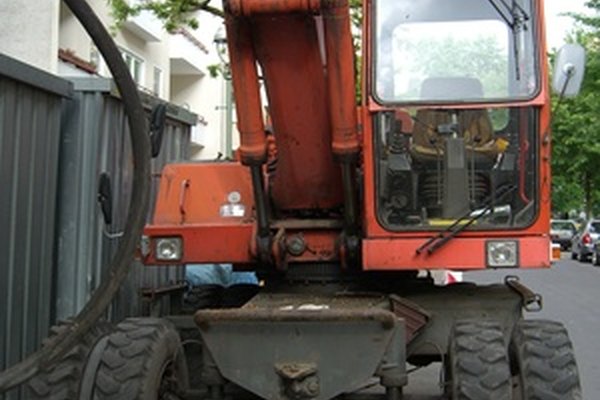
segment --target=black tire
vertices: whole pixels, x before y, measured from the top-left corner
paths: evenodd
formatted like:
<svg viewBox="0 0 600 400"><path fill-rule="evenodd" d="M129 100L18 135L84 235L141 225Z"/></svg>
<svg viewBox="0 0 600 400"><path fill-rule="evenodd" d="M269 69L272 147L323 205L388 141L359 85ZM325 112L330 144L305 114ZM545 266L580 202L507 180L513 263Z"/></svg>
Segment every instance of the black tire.
<svg viewBox="0 0 600 400"><path fill-rule="evenodd" d="M512 370L516 382L514 398L524 400L582 400L582 393L578 370L572 345L565 327L558 322L543 320L522 320L516 324L510 344L510 352L512 364Z"/></svg>
<svg viewBox="0 0 600 400"><path fill-rule="evenodd" d="M571 251L571 259L573 260L577 260L577 255L574 250L573 248Z"/></svg>
<svg viewBox="0 0 600 400"><path fill-rule="evenodd" d="M600 258L597 253L595 249L591 257L591 261L594 266L600 266Z"/></svg>
<svg viewBox="0 0 600 400"><path fill-rule="evenodd" d="M183 390L187 389L188 383L187 367L178 332L171 323L165 320L154 318L131 318L125 320L117 325L115 332L108 337L106 348L102 356L94 384L93 400L138 400L177 399Z"/></svg>
<svg viewBox="0 0 600 400"><path fill-rule="evenodd" d="M455 323L450 336L446 373L447 379L446 393L451 400L510 400L512 388L509 359L503 331L501 325L494 321L485 321L463 320Z"/></svg>
<svg viewBox="0 0 600 400"><path fill-rule="evenodd" d="M89 355L97 342L103 337L112 332L113 328L110 323L103 321L98 321L82 338L74 347L63 356L61 360L42 371L29 381L28 386L28 398L32 400L71 400L80 398L80 385L84 369ZM50 333L50 338L60 334L69 328L70 323L68 321L52 327ZM47 345L50 339L44 339L43 345Z"/></svg>

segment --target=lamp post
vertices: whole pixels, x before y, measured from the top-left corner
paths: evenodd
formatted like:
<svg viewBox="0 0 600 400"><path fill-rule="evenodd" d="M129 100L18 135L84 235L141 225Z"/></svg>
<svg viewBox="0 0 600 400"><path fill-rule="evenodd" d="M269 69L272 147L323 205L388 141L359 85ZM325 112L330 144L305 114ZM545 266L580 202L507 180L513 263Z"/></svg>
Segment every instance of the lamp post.
<svg viewBox="0 0 600 400"><path fill-rule="evenodd" d="M225 83L225 144L224 155L226 159L232 159L232 142L233 120L233 89L231 79L231 74L227 48L227 41L223 26L221 26L216 32L213 40L221 65L221 69Z"/></svg>

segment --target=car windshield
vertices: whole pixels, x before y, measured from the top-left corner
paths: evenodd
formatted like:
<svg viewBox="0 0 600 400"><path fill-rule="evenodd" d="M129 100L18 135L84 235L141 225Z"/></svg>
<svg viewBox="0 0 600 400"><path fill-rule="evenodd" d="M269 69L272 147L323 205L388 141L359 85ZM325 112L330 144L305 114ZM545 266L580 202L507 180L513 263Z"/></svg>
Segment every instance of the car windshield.
<svg viewBox="0 0 600 400"><path fill-rule="evenodd" d="M375 5L375 97L384 103L431 102L475 102L510 99L531 98L537 91L537 77L535 63L534 29L530 19L532 8L530 0L499 1L495 0L376 0Z"/></svg>
<svg viewBox="0 0 600 400"><path fill-rule="evenodd" d="M600 233L600 221L598 222L592 222L590 225L590 230L591 232Z"/></svg>
<svg viewBox="0 0 600 400"><path fill-rule="evenodd" d="M564 221L553 221L551 224L551 229L554 230L562 230L575 231L575 227L572 222Z"/></svg>

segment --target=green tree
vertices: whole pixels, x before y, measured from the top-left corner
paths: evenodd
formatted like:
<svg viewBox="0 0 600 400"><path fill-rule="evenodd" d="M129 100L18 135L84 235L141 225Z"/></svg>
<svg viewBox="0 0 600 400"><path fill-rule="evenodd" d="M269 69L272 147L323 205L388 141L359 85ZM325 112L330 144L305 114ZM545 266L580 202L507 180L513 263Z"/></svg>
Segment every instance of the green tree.
<svg viewBox="0 0 600 400"><path fill-rule="evenodd" d="M552 125L553 135L553 155L552 164L554 177L553 192L554 212L564 212L574 208L583 208L588 216L600 213L600 152L600 117L598 112L600 107L600 17L593 17L578 15L571 15L583 25L568 40L580 43L587 49L586 72L581 94L575 98L559 100L557 96L553 96L554 112ZM589 1L586 5L596 11L600 11L600 0Z"/></svg>
<svg viewBox="0 0 600 400"><path fill-rule="evenodd" d="M214 4L221 4L221 0L143 0L135 2L128 0L107 0L112 10L112 14L118 27L130 17L138 15L142 10L149 10L161 21L168 32L175 32L178 28L186 26L195 29L201 28L195 15L200 10L221 17L225 16L220 6ZM349 0L351 22L353 26L353 44L356 50L355 66L357 78L356 88L357 100L360 100L361 85L360 80L361 56L361 43L362 37L361 33L362 19L362 0ZM208 66L210 75L214 77L223 73L222 66L216 65Z"/></svg>
<svg viewBox="0 0 600 400"><path fill-rule="evenodd" d="M218 7L214 6L218 1L204 0L148 0L136 2L135 3L127 0L107 0L112 9L112 13L118 26L130 17L138 15L143 10L150 10L156 17L162 21L167 31L172 32L178 28L184 26L188 26L194 29L198 28L198 22L193 13L200 11L204 11L222 17L224 12Z"/></svg>

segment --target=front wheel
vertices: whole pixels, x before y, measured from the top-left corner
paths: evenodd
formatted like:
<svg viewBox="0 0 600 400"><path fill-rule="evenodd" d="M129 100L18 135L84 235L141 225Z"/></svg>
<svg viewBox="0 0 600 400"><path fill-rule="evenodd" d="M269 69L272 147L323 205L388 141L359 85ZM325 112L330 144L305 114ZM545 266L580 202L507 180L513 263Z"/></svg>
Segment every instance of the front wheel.
<svg viewBox="0 0 600 400"><path fill-rule="evenodd" d="M177 399L183 398L183 392L188 388L188 375L186 363L178 333L170 322L155 318L129 318L118 324L115 332L110 335L99 366L94 384L93 400L138 400Z"/></svg>
<svg viewBox="0 0 600 400"><path fill-rule="evenodd" d="M42 370L33 378L28 382L29 392L27 398L31 400L62 400L79 399L81 396L81 382L87 361L96 344L104 337L112 332L113 327L110 323L100 320L95 323L73 346L64 356L55 363L45 369ZM59 335L65 331L71 329L72 321L66 321L51 328L51 337ZM48 346L50 342L47 338L43 343L44 346Z"/></svg>
<svg viewBox="0 0 600 400"><path fill-rule="evenodd" d="M515 325L509 349L511 357L512 370L515 380L513 399L528 400L542 399L571 400L582 400L582 394L578 371L572 345L566 330L562 324L558 322L543 320L521 320Z"/></svg>
<svg viewBox="0 0 600 400"><path fill-rule="evenodd" d="M449 343L447 370L447 393L452 400L511 400L511 385L509 360L501 325L494 321L461 320L456 322L452 330Z"/></svg>

